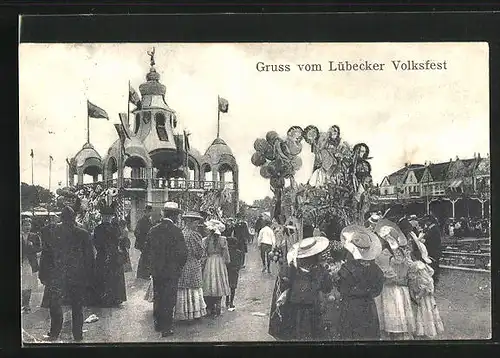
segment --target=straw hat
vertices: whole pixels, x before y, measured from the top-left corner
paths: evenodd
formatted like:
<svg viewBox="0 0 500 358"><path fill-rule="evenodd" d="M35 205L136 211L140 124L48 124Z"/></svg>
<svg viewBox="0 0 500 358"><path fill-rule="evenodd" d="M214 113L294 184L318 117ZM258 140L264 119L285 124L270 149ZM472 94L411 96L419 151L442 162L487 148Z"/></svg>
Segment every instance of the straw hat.
<svg viewBox="0 0 500 358"><path fill-rule="evenodd" d="M203 217L198 213L193 211L189 211L182 215L183 218L186 219L192 219L203 220Z"/></svg>
<svg viewBox="0 0 500 358"><path fill-rule="evenodd" d="M312 237L304 239L297 243L292 246L287 255L288 262L291 262L295 258L299 259L313 256L323 252L327 249L329 245L329 241L327 238L318 236L319 237Z"/></svg>
<svg viewBox="0 0 500 358"><path fill-rule="evenodd" d="M205 223L205 227L206 226L208 230L214 231L215 234L219 235L225 230L225 226L221 221L213 219L211 219Z"/></svg>
<svg viewBox="0 0 500 358"><path fill-rule="evenodd" d="M178 204L174 202L166 202L164 205L163 210L165 211L178 212L180 213L181 211Z"/></svg>
<svg viewBox="0 0 500 358"><path fill-rule="evenodd" d="M388 236L393 238L397 242L399 246L407 246L407 239L406 237L397 224L387 219L381 219L376 225L374 231L383 239L387 241L386 238Z"/></svg>
<svg viewBox="0 0 500 358"><path fill-rule="evenodd" d="M376 234L362 226L356 225L351 225L344 228L341 233L341 240L346 248L352 253L355 258L366 260L373 260L382 252L382 246L380 241Z"/></svg>

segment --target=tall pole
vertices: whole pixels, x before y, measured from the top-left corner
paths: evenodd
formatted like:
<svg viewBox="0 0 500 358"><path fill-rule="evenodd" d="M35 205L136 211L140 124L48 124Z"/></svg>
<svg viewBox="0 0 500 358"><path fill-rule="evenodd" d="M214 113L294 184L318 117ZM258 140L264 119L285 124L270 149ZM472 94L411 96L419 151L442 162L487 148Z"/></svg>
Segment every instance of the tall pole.
<svg viewBox="0 0 500 358"><path fill-rule="evenodd" d="M90 117L88 111L87 112L87 143L90 143L90 130L89 123L90 123L89 119Z"/></svg>
<svg viewBox="0 0 500 358"><path fill-rule="evenodd" d="M220 100L218 95L218 99L217 106L218 112L217 129L217 138L219 138L220 134L220 113L219 102Z"/></svg>
<svg viewBox="0 0 500 358"><path fill-rule="evenodd" d="M34 186L34 156L32 153L31 158L31 166L32 182L32 186Z"/></svg>
<svg viewBox="0 0 500 358"><path fill-rule="evenodd" d="M49 159L49 201L47 207L48 214L50 220L50 207L51 203L50 202L51 184L51 169L52 157L50 154Z"/></svg>
<svg viewBox="0 0 500 358"><path fill-rule="evenodd" d="M49 156L49 193L51 189L51 170L52 156Z"/></svg>

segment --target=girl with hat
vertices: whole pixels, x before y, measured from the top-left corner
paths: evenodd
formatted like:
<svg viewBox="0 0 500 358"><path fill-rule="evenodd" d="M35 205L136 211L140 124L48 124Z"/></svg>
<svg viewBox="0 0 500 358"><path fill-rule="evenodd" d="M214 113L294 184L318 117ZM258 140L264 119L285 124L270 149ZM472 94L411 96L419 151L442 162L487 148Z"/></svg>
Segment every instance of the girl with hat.
<svg viewBox="0 0 500 358"><path fill-rule="evenodd" d="M411 238L415 243L419 251L421 259L413 262L410 266L408 274L408 283L411 297L415 303L416 307L415 317L416 321L416 336L426 339L433 338L444 331L444 327L436 303L434 296L434 282L433 277L434 271L429 264L432 262L428 255L426 247L421 241L423 234L417 236L412 231Z"/></svg>
<svg viewBox="0 0 500 358"><path fill-rule="evenodd" d="M204 266L203 275L203 292L205 296L205 301L207 305L207 312L210 316L215 317L221 315L221 302L222 296L226 296L230 295L230 291L227 268L226 266L230 261L227 241L225 237L221 236L221 232L225 231L225 225L217 220L213 219L205 223L210 235L203 239L205 254L207 258Z"/></svg>
<svg viewBox="0 0 500 358"><path fill-rule="evenodd" d="M284 265L280 274L280 284L271 305L271 315L269 329L269 333L277 339L290 340L317 340L322 338L323 329L322 328L320 292L327 293L332 290L333 285L326 269L321 263L321 254L326 251L330 243L326 237L309 237L292 246L287 255L288 265Z"/></svg>
<svg viewBox="0 0 500 358"><path fill-rule="evenodd" d="M185 225L183 232L188 252L186 264L184 266L178 283L177 300L175 308L175 320L189 320L198 319L206 315L206 305L203 296L202 268L201 261L204 255L204 250L201 236L197 230L197 225L204 219L201 215L195 212L187 212L182 217Z"/></svg>
<svg viewBox="0 0 500 358"><path fill-rule="evenodd" d="M384 284L380 297L376 300L377 304L381 328L383 339L392 340L403 340L412 339L415 331L415 320L408 285L408 270L412 263L411 256L411 251L405 236L396 224L386 219L382 219L377 224L375 231L382 239L384 243L384 248L381 254L377 257L376 262L382 270L384 274Z"/></svg>
<svg viewBox="0 0 500 358"><path fill-rule="evenodd" d="M383 273L374 261L381 251L381 242L373 232L361 226L353 225L344 228L341 233L341 238L345 248L352 254L352 259L346 261L339 270L337 286L341 296L340 307L340 338L346 340L376 340L380 338L380 330L377 310L374 298L380 295L383 285Z"/></svg>

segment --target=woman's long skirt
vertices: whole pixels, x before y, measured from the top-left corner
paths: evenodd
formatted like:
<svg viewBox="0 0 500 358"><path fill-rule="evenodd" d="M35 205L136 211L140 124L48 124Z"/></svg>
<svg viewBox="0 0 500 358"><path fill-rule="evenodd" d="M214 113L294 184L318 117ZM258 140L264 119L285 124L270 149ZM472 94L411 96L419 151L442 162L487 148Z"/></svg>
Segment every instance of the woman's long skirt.
<svg viewBox="0 0 500 358"><path fill-rule="evenodd" d="M380 324L380 331L384 334L389 338L397 334L398 339L406 339L411 337L415 333L416 327L415 319L409 291L408 287L391 284L392 285L384 285L382 292L375 300L377 308Z"/></svg>
<svg viewBox="0 0 500 358"><path fill-rule="evenodd" d="M435 298L431 295L426 295L420 299L416 306L416 335L420 337L424 337L433 338L444 331L444 326L440 316L439 311L436 304Z"/></svg>
<svg viewBox="0 0 500 358"><path fill-rule="evenodd" d="M219 297L226 296L230 295L230 291L227 268L222 256L213 254L208 257L203 272L203 295L211 297Z"/></svg>
<svg viewBox="0 0 500 358"><path fill-rule="evenodd" d="M32 272L32 268L30 264L28 259L24 259L22 260L21 269L21 282L22 290L33 290L37 288L38 284L38 274Z"/></svg>
<svg viewBox="0 0 500 358"><path fill-rule="evenodd" d="M177 302L176 302L174 318L176 320L191 320L201 318L207 314L206 308L207 306L204 300L204 293L202 288L179 288L177 294Z"/></svg>

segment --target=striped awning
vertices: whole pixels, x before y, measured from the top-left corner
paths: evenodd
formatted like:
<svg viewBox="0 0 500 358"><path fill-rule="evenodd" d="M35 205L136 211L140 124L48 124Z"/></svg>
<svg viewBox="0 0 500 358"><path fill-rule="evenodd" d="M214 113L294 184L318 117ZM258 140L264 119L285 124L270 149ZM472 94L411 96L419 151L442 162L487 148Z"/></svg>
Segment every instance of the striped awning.
<svg viewBox="0 0 500 358"><path fill-rule="evenodd" d="M461 179L457 179L457 180L452 181L449 187L451 188L455 188L459 187L462 183L462 180Z"/></svg>

